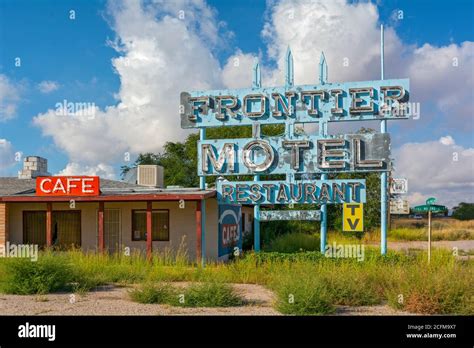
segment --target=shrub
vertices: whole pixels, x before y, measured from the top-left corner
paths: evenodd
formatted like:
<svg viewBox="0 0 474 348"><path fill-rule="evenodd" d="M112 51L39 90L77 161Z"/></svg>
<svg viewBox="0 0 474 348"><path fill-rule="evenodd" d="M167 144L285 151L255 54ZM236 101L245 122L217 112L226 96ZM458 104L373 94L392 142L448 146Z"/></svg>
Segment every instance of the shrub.
<svg viewBox="0 0 474 348"><path fill-rule="evenodd" d="M4 278L1 287L2 292L12 294L19 294L23 295L30 294L43 294L63 290L70 290L73 279L72 269L68 263L63 258L56 258L51 255L46 255L38 258L35 262L24 259L12 259L4 260Z"/></svg>
<svg viewBox="0 0 474 348"><path fill-rule="evenodd" d="M168 304L175 306L188 307L226 307L239 306L243 304L243 300L236 294L230 285L216 282L208 282L204 283L194 284L180 290L166 283L154 284L148 283L130 291L130 296L133 301L141 303Z"/></svg>
<svg viewBox="0 0 474 348"><path fill-rule="evenodd" d="M277 295L275 306L277 310L284 314L305 315L317 315L326 314L334 312L335 308L332 303L330 294L326 286L322 284L313 282L313 278L293 278L288 276L281 279L277 283L273 285L275 291Z"/></svg>
<svg viewBox="0 0 474 348"><path fill-rule="evenodd" d="M240 306L243 304L243 300L236 294L230 285L216 282L208 282L206 283L194 284L186 288L182 294L184 296L182 301L179 300L179 295L175 299L173 304L185 307L227 307Z"/></svg>
<svg viewBox="0 0 474 348"><path fill-rule="evenodd" d="M169 303L173 301L174 297L176 297L176 293L175 289L168 284L162 284L164 283L157 284L153 284L147 283L138 288L133 289L128 293L133 301L144 304L162 304Z"/></svg>

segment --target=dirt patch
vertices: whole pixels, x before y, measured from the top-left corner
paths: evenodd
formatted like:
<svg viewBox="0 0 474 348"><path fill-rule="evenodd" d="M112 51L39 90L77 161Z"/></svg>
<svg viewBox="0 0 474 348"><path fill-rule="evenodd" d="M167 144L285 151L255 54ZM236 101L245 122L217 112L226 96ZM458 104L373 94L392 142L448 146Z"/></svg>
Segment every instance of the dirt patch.
<svg viewBox="0 0 474 348"><path fill-rule="evenodd" d="M245 305L238 307L212 308L185 308L154 304L140 304L131 301L128 293L133 287L126 287L106 286L82 295L67 293L59 293L43 295L0 295L0 314L5 315L133 315L255 315L282 315L272 307L275 296L271 291L260 285L248 284L232 284L235 290L245 301ZM356 307L344 306L338 306L336 312L332 315L405 315L410 313L397 311L386 305ZM175 282L175 286L187 286L189 282Z"/></svg>
<svg viewBox="0 0 474 348"><path fill-rule="evenodd" d="M234 284L234 288L246 302L245 306L226 308L185 308L154 304L140 304L131 301L128 293L131 287L117 287L109 286L89 292L83 295L66 293L59 293L43 295L0 295L0 312L4 315L281 315L272 308L273 296L272 292L261 286L250 284ZM188 283L176 283L177 286L186 286Z"/></svg>
<svg viewBox="0 0 474 348"><path fill-rule="evenodd" d="M386 305L364 306L360 306L356 307L350 306L337 306L336 312L332 315L341 316L379 316L390 315L388 316L397 315L417 315L412 313L396 310L385 304Z"/></svg>

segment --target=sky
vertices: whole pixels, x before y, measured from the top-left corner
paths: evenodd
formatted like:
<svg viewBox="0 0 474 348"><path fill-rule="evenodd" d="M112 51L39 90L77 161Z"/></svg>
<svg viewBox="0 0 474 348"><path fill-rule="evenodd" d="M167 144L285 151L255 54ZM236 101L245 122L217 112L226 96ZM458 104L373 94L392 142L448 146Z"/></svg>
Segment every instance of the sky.
<svg viewBox="0 0 474 348"><path fill-rule="evenodd" d="M283 66L285 50L290 46L294 57L295 84L314 83L317 79L317 66L322 50L327 58L330 82L366 81L380 78L379 27L385 25L385 78L410 78L410 100L420 104L420 119L389 121L388 126L395 165L394 177L408 178L410 204L422 204L427 197L438 197L438 202L451 207L462 201L474 202L474 1L455 0L448 3L424 0L414 1L361 1L327 0L275 1L241 0L104 1L0 0L0 176L15 176L21 168L23 156L36 155L48 158L49 172L58 175L95 175L119 179L120 165L132 163L140 152L160 152L165 142L182 140L190 132L180 128L178 107L179 93L186 90L249 87L251 83L251 68L257 56L262 66L263 86L283 85ZM330 133L353 132L364 125L356 122L331 124ZM63 113L60 106L72 102L73 108ZM373 122L363 126L378 128L378 124ZM77 103L85 104L88 108L82 111Z"/></svg>

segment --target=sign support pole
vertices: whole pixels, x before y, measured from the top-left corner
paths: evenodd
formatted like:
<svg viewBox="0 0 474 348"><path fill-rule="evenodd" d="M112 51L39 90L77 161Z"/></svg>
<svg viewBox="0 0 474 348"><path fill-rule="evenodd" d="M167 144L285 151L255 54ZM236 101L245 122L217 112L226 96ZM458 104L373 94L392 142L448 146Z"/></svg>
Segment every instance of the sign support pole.
<svg viewBox="0 0 474 348"><path fill-rule="evenodd" d="M206 202L204 198L200 203L201 203L201 263L202 267L205 267L206 259L206 231L205 227L206 223ZM200 176L200 187L201 191L206 189L205 185L206 181L204 176ZM206 129L204 128L200 128L200 140L205 140L206 136Z"/></svg>
<svg viewBox="0 0 474 348"><path fill-rule="evenodd" d="M428 263L430 263L431 255L431 220L432 214L431 210L429 210L428 215Z"/></svg>
<svg viewBox="0 0 474 348"><path fill-rule="evenodd" d="M259 253L260 249L260 205L256 204L254 207L254 251ZM252 76L253 76L252 88L261 88L261 72L258 59L256 59L253 68L253 72ZM260 137L260 125L256 123L253 127L253 137ZM255 183L256 182L260 181L260 176L255 174L254 179Z"/></svg>
<svg viewBox="0 0 474 348"><path fill-rule="evenodd" d="M381 254L385 255L387 251L387 172L383 172L381 175L380 187L381 193ZM384 78L384 28L382 24L381 27L380 45L381 53L381 80L385 79ZM380 126L380 133L387 133L387 121L382 119Z"/></svg>
<svg viewBox="0 0 474 348"><path fill-rule="evenodd" d="M260 249L260 206L259 204L255 204L254 209L254 251L259 253ZM257 182L259 181L259 175L255 175L254 177L254 181Z"/></svg>
<svg viewBox="0 0 474 348"><path fill-rule="evenodd" d="M326 250L327 230L327 204L323 203L321 206L320 236L320 252L324 255ZM326 60L323 51L321 54L319 66L320 69L319 74L319 81L321 85L327 82L327 71L328 69ZM322 120L319 124L319 134L322 136L327 137L327 122ZM328 175L326 174L321 174L321 180L328 180Z"/></svg>

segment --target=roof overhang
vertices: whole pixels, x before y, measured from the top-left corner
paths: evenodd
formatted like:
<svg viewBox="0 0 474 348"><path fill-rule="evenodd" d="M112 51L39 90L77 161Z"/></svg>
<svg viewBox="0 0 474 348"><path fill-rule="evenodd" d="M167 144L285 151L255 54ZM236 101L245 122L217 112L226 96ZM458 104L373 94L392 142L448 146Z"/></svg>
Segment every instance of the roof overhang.
<svg viewBox="0 0 474 348"><path fill-rule="evenodd" d="M101 202L99 201L108 202L122 202L145 201L177 201L181 200L190 201L196 201L209 198L212 198L216 196L216 191L202 191L204 192L186 193L168 193L146 194L107 195L99 196L24 196L18 195L4 196L0 197L0 202L69 202L73 200L76 202Z"/></svg>

